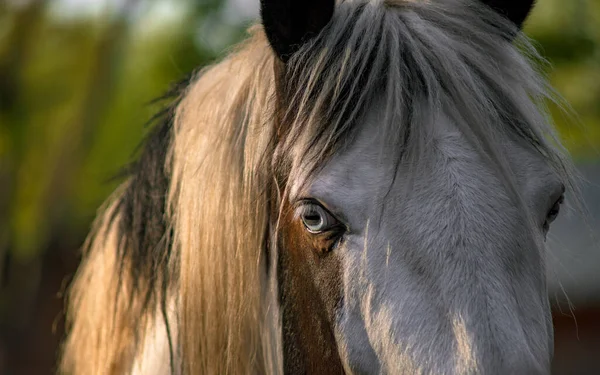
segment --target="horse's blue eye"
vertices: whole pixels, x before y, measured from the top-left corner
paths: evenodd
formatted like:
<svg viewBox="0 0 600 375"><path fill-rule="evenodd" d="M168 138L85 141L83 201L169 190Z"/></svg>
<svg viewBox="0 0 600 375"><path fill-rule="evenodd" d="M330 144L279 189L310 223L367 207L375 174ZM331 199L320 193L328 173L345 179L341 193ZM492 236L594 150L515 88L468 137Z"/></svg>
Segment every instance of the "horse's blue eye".
<svg viewBox="0 0 600 375"><path fill-rule="evenodd" d="M300 217L304 225L309 232L316 234L327 231L338 225L339 223L328 211L318 204L312 203L307 203L299 207L300 213Z"/></svg>

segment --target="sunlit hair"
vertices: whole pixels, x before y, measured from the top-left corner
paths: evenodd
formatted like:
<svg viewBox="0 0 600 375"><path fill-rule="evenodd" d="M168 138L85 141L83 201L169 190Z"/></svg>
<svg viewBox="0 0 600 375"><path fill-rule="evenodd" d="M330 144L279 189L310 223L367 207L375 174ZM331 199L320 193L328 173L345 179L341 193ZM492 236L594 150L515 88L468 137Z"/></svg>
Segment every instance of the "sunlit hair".
<svg viewBox="0 0 600 375"><path fill-rule="evenodd" d="M135 240L151 215L136 215L135 204L125 204L135 196L135 173L104 211L86 245L85 257L69 295L69 331L60 368L66 373L107 374L134 371L147 356L147 333L161 321L169 346L169 371L196 374L281 373L283 368L281 334L275 272L277 215L291 181L304 181L333 154L350 143L355 135L356 123L375 100L385 103L385 120L377 131L387 132L389 141L398 145L398 162L410 163L425 154L436 115L448 115L474 146L506 177L507 186L522 205L514 184L514 176L499 152L495 141L507 133L540 153L570 187L570 164L552 128L543 103L554 96L542 75L532 67L529 60L541 61L534 49L511 23L477 2L460 0L418 1L342 1L325 30L295 53L285 67L276 59L260 27L251 28L251 37L222 61L201 71L182 94L166 136L169 142L162 165L145 167L165 172L168 182L163 188L149 181L145 186L150 193L166 197L160 211L166 222L154 241Z"/></svg>

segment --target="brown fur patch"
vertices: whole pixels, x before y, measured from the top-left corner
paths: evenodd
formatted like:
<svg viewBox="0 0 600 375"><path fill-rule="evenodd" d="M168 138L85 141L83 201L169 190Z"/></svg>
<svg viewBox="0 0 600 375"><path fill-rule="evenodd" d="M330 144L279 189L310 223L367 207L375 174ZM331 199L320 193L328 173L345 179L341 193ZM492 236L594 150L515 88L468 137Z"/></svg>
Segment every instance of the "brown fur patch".
<svg viewBox="0 0 600 375"><path fill-rule="evenodd" d="M286 373L303 374L344 374L343 367L339 356L334 334L334 323L336 308L342 297L340 260L335 251L323 253L324 239L307 232L301 220L294 215L294 211L288 205L284 205L284 215L281 223L278 273L282 310L284 345L284 367Z"/></svg>

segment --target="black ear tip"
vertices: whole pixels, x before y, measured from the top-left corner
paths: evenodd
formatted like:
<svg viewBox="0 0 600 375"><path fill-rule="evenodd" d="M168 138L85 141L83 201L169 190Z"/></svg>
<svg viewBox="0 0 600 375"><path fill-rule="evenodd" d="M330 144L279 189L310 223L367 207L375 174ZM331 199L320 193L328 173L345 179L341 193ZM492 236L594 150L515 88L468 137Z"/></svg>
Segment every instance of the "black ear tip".
<svg viewBox="0 0 600 375"><path fill-rule="evenodd" d="M266 35L270 44L275 52L282 61L286 62L292 54L298 50L305 42L319 33L327 24L333 16L335 5L335 0L261 0L261 16Z"/></svg>
<svg viewBox="0 0 600 375"><path fill-rule="evenodd" d="M527 18L530 12L533 8L535 4L535 0L481 0L482 2L498 12L514 23L517 27L522 28L523 24Z"/></svg>

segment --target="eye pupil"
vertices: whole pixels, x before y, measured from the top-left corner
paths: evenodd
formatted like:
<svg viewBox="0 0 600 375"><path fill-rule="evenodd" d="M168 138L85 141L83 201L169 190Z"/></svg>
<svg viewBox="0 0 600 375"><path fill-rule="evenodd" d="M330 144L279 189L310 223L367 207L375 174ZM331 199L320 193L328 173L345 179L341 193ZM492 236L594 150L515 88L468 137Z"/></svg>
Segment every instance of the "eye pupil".
<svg viewBox="0 0 600 375"><path fill-rule="evenodd" d="M301 209L300 217L304 225L309 232L314 233L321 233L326 231L330 229L337 224L337 220L322 207L317 204L310 203L302 206Z"/></svg>
<svg viewBox="0 0 600 375"><path fill-rule="evenodd" d="M316 232L323 230L324 219L323 218L318 212L312 211L308 211L310 212L305 213L302 218L305 226L306 226L309 231Z"/></svg>
<svg viewBox="0 0 600 375"><path fill-rule="evenodd" d="M308 214L304 216L304 220L305 222L313 225L317 225L321 223L322 222L322 218L320 215L316 214Z"/></svg>

